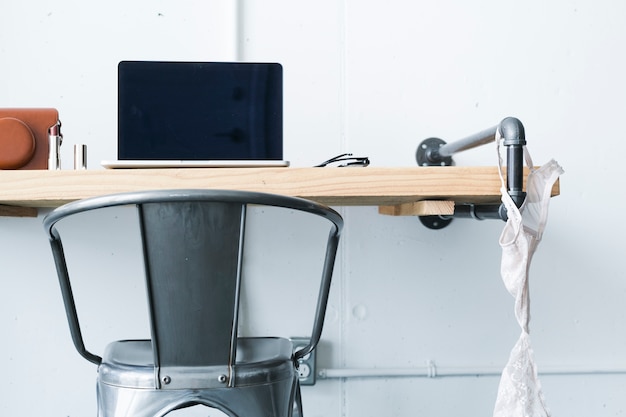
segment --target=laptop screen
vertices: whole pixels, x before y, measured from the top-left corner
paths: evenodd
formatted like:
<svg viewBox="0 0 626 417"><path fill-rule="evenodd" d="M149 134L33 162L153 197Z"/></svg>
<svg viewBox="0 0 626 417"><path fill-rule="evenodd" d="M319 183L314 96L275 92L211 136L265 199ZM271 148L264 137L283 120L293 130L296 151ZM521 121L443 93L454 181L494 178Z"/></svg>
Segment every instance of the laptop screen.
<svg viewBox="0 0 626 417"><path fill-rule="evenodd" d="M282 112L282 65L274 63L175 62L123 61L118 64L118 160L279 160L283 159Z"/></svg>

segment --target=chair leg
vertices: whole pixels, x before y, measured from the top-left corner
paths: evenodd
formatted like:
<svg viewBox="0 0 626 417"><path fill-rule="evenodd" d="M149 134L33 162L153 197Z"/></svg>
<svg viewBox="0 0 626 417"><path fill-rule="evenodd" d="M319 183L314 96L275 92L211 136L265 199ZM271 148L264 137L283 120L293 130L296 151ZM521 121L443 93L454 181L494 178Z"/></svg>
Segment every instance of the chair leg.
<svg viewBox="0 0 626 417"><path fill-rule="evenodd" d="M226 389L217 396L211 398L224 407L224 412L231 415L241 417L289 417L293 415L292 411L294 396L294 385L292 379L282 381L269 384L245 387L241 387L234 389Z"/></svg>
<svg viewBox="0 0 626 417"><path fill-rule="evenodd" d="M295 397L293 403L292 417L303 417L303 410L300 385L298 380L296 380L295 389Z"/></svg>

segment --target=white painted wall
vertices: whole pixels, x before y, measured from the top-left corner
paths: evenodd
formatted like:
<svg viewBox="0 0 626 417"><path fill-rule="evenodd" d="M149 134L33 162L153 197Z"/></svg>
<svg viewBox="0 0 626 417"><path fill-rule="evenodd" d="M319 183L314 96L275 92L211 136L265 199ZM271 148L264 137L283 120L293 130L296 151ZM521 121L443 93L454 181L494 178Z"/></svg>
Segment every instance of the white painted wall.
<svg viewBox="0 0 626 417"><path fill-rule="evenodd" d="M626 150L620 121L626 110L626 61L624 51L626 3L615 0L498 1L494 0L432 2L328 0L305 3L282 0L198 1L111 1L100 4L37 1L0 3L0 106L54 106L60 110L65 138L64 159L70 162L73 143L87 143L90 169L115 155L115 101L116 63L122 59L219 60L278 61L285 69L285 153L294 166L310 166L342 151L369 156L374 166L413 166L415 146L425 137L436 136L452 141L494 125L508 115L523 121L530 150L537 165L555 157L565 169L560 196L552 200L548 228L531 268L532 336L539 370L626 369L626 287L622 237L626 230L620 214L625 201L620 165ZM416 218L380 217L374 207L340 208L347 221L319 358L320 368L412 368L433 361L440 367L502 368L519 332L513 316L513 301L500 282L498 239L502 222L458 220L442 231L426 230ZM76 355L70 341L48 246L39 219L1 219L0 224L0 295L0 327L3 337L0 347L0 415L74 416L95 414L95 368ZM315 386L303 388L307 416L486 416L492 412L499 378L485 377L320 379ZM626 372L542 377L546 399L555 416L597 417L618 415L626 410ZM112 293L88 300L94 319L97 305L121 316L119 306L125 305L136 316L142 308ZM494 148L486 146L455 155L457 165L495 165ZM112 256L133 274L132 242L110 250ZM101 219L105 226L125 228L127 219L119 212ZM101 270L91 270L95 283L109 277ZM95 339L110 329L92 329Z"/></svg>

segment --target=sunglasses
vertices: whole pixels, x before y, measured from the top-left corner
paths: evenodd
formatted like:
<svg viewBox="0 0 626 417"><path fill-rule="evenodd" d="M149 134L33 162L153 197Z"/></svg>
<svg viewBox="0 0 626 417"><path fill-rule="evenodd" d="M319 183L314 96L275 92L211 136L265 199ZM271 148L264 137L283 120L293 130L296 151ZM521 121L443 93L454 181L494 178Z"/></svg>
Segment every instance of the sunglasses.
<svg viewBox="0 0 626 417"><path fill-rule="evenodd" d="M317 167L325 167L332 164L338 164L337 167L365 167L369 165L370 161L368 157L352 157L352 153L345 153L334 157L322 163L314 166Z"/></svg>

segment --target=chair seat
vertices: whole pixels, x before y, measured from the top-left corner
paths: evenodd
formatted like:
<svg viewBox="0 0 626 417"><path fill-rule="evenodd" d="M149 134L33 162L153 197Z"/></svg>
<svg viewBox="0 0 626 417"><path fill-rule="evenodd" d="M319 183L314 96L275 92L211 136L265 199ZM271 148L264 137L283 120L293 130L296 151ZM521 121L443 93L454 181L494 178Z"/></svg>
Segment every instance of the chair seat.
<svg viewBox="0 0 626 417"><path fill-rule="evenodd" d="M274 337L238 338L236 360L234 371L234 386L238 387L285 379L293 379L295 370L292 355L293 344L289 339ZM123 340L110 343L105 350L98 374L99 381L104 384L122 387L155 389L159 387L158 375L155 368L154 357L151 340ZM176 383L164 388L174 389L178 386L190 388L190 382L198 388L214 388L220 374L226 370L222 367L208 367L186 367L177 371L176 376L184 375L185 381L175 381Z"/></svg>

